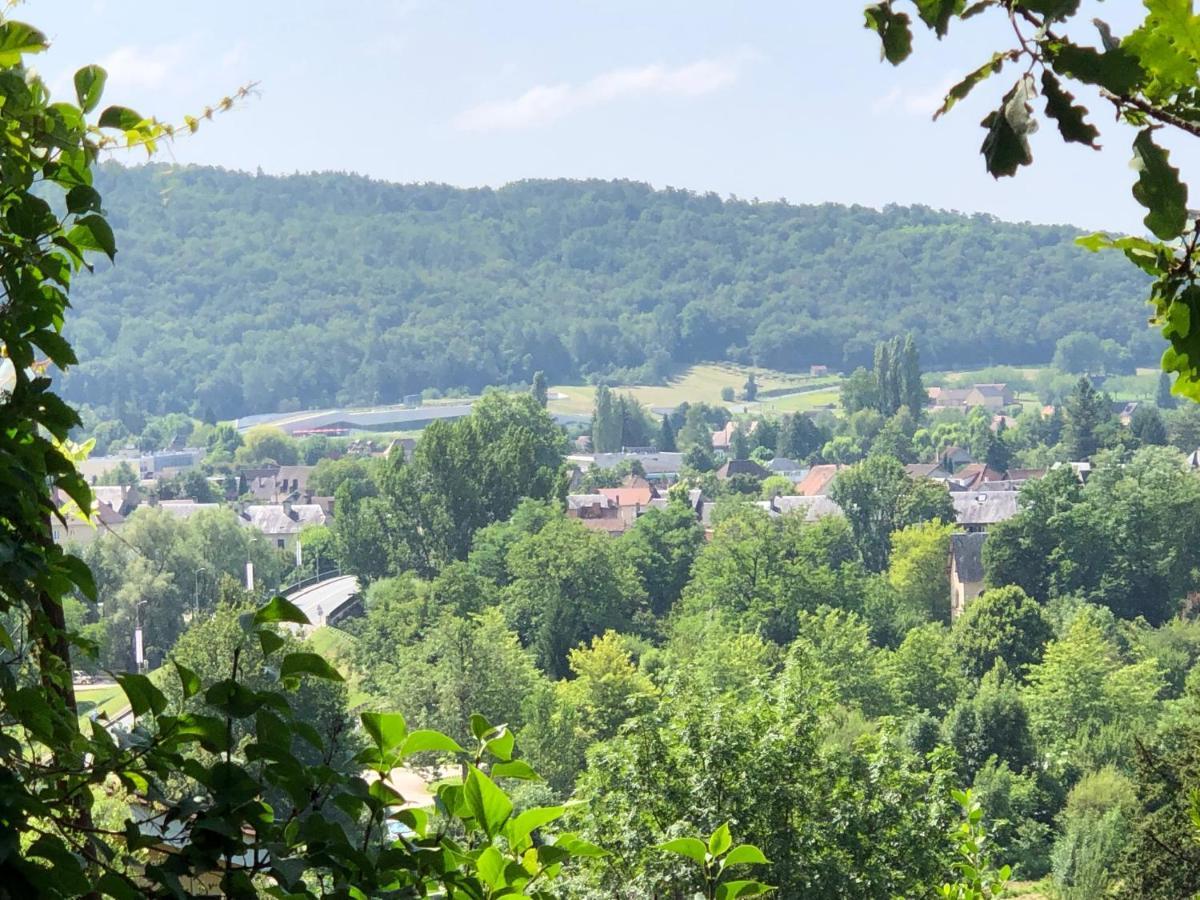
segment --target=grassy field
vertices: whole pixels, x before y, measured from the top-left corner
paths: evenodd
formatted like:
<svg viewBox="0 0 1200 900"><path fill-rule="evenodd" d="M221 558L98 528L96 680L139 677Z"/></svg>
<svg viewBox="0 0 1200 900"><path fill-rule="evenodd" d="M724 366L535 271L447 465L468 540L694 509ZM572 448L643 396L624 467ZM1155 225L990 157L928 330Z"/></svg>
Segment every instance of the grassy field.
<svg viewBox="0 0 1200 900"><path fill-rule="evenodd" d="M125 695L117 684L101 684L97 685L80 686L76 688L76 695L81 717L88 716L94 711L112 717L129 705Z"/></svg>
<svg viewBox="0 0 1200 900"><path fill-rule="evenodd" d="M840 402L840 388L834 387L790 394L775 398L767 398L751 409L762 414L804 412L829 406L838 407Z"/></svg>
<svg viewBox="0 0 1200 900"><path fill-rule="evenodd" d="M638 385L620 386L617 390L630 393L646 406L674 407L685 401L722 404L721 392L724 387L732 387L739 395L750 372L754 372L760 391L787 388L803 389L837 381L830 378L814 378L808 375L757 369L725 363L695 365L663 385ZM593 385L557 385L551 388L552 392L565 395L565 399L551 400L550 409L555 412L587 414L593 410L595 389ZM730 405L740 410L743 404L737 402Z"/></svg>

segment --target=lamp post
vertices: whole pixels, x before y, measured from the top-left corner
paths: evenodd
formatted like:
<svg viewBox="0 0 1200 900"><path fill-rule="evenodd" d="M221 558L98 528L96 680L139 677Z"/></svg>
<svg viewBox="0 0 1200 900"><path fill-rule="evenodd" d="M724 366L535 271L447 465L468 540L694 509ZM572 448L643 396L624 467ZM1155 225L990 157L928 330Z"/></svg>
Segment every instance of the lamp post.
<svg viewBox="0 0 1200 900"><path fill-rule="evenodd" d="M149 602L145 600L140 600L135 602L135 623L134 644L135 668L138 673L143 673L145 666L143 634L140 609Z"/></svg>

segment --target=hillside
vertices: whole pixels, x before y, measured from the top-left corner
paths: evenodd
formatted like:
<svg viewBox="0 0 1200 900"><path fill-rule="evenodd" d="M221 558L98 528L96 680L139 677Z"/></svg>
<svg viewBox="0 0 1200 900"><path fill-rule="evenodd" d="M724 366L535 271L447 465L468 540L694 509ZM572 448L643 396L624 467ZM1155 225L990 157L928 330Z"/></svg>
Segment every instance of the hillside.
<svg viewBox="0 0 1200 900"><path fill-rule="evenodd" d="M1155 359L1159 342L1146 328L1143 281L1120 256L1088 254L1073 245L1074 229L1012 224L918 208L870 208L734 201L629 182L535 181L492 190L382 183L340 173L272 178L205 168L108 166L97 179L119 240L117 265L78 279L71 330L82 363L64 379L67 397L113 415L180 410L227 416L341 403L388 402L428 387L479 389L487 385L524 382L540 367L556 383L602 374L647 384L693 361L724 359L794 372L818 362L844 369L866 362L875 340L911 329L929 368L1048 361L1059 336L1085 329L1131 347L1138 360Z"/></svg>

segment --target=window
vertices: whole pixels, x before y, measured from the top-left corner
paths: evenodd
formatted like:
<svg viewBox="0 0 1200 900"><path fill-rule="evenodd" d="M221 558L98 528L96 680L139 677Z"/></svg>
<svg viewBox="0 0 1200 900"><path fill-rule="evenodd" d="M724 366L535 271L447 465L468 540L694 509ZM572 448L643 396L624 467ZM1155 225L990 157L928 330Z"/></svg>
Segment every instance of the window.
<svg viewBox="0 0 1200 900"><path fill-rule="evenodd" d="M277 538L277 548L281 549L285 549L285 543L286 543L284 538Z"/></svg>

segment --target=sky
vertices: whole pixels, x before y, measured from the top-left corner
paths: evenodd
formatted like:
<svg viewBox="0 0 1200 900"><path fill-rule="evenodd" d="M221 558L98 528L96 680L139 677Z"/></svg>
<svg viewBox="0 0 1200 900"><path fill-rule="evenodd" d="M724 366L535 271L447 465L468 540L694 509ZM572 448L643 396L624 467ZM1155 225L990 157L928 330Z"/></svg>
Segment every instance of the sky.
<svg viewBox="0 0 1200 900"><path fill-rule="evenodd" d="M272 173L347 171L395 182L433 181L465 186L501 184L526 178L628 178L652 184L794 203L919 204L1010 219L1140 232L1141 212L1129 193L1131 130L1117 125L1099 97L1081 95L1102 133L1103 151L1062 144L1051 122L1032 137L1035 165L1012 179L993 180L983 169L980 122L1016 77L1006 71L936 123L930 118L946 88L1014 39L1007 19L983 16L962 24L943 43L922 32L910 60L896 69L880 61L877 37L863 28L860 0L758 0L752 4L696 0L512 0L502 3L467 0L261 0L182 2L175 0L28 0L15 14L49 34L53 47L33 62L57 93L71 94L71 73L82 64L98 62L110 72L105 100L177 122L248 83L257 83L256 96L163 152L162 160ZM1123 0L1096 7L1119 32L1135 21L1138 4ZM1182 144L1172 157L1186 176L1200 163L1200 152Z"/></svg>

